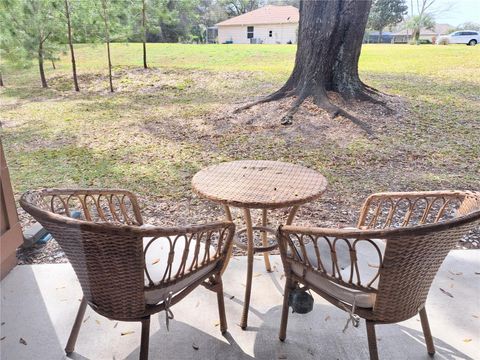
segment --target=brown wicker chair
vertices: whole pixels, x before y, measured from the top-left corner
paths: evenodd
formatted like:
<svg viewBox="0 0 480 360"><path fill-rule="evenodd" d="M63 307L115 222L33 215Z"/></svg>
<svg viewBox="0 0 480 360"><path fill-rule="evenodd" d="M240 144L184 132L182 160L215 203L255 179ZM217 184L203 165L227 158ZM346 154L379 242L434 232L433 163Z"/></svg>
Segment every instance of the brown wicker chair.
<svg viewBox="0 0 480 360"><path fill-rule="evenodd" d="M69 353L73 352L87 304L96 312L108 318L123 321L138 321L142 323L140 359L148 359L150 316L177 303L200 284L217 293L221 332L226 332L227 328L224 305L221 270L235 230L234 223L220 222L195 226L171 228L144 225L136 197L128 191L116 190L67 190L45 189L25 193L20 200L21 206L49 231L61 246L74 269L83 290L83 297L65 351Z"/></svg>
<svg viewBox="0 0 480 360"><path fill-rule="evenodd" d="M279 338L284 342L286 335L290 292L300 284L314 291L331 303L366 320L370 359L378 359L375 325L402 322L419 313L428 353L433 355L435 350L425 308L426 298L435 275L448 253L465 234L480 223L480 192L438 191L434 192L388 193L374 194L368 198L362 208L357 228L345 229L313 228L290 226L280 226L277 236L286 275L286 281L283 308Z"/></svg>

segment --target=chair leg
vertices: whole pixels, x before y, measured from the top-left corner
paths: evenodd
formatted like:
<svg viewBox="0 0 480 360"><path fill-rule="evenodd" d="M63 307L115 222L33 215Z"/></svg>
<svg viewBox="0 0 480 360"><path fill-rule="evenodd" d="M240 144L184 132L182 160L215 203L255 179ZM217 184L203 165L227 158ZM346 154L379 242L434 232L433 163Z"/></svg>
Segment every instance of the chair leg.
<svg viewBox="0 0 480 360"><path fill-rule="evenodd" d="M141 338L140 355L139 359L142 360L148 360L149 347L149 343L150 321L150 316L147 316L141 320L142 327Z"/></svg>
<svg viewBox="0 0 480 360"><path fill-rule="evenodd" d="M284 295L282 311L281 322L280 327L279 338L282 342L285 341L286 337L286 333L288 320L289 310L289 296L293 286L293 282L287 277L285 284Z"/></svg>
<svg viewBox="0 0 480 360"><path fill-rule="evenodd" d="M66 354L69 354L73 352L75 347L76 342L79 332L84 316L86 310L87 302L85 297L83 297L80 304L74 323L68 340L65 349Z"/></svg>
<svg viewBox="0 0 480 360"><path fill-rule="evenodd" d="M227 329L227 323L225 311L224 297L223 288L223 284L220 273L218 274L216 278L218 288L217 293L217 297L218 307L220 322L220 329L222 334L226 333Z"/></svg>
<svg viewBox="0 0 480 360"><path fill-rule="evenodd" d="M367 320L366 322L367 334L370 357L370 360L378 360L378 353L376 336L375 329L375 323L372 321Z"/></svg>
<svg viewBox="0 0 480 360"><path fill-rule="evenodd" d="M419 312L422 328L423 331L428 354L432 356L435 354L435 349L431 332L425 307L423 307Z"/></svg>

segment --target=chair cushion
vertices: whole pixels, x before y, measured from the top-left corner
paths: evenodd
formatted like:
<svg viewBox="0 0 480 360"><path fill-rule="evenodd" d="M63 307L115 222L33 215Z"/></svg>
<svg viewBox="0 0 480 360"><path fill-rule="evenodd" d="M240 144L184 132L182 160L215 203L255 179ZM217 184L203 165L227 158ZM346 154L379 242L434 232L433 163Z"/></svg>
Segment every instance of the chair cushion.
<svg viewBox="0 0 480 360"><path fill-rule="evenodd" d="M305 281L320 289L329 295L345 303L351 304L355 301L356 306L364 308L372 308L375 302L376 294L348 288L330 280L320 274L316 252L314 245L310 242L305 245L305 249L309 262L316 271L306 271L305 276ZM358 241L356 245L357 261L362 285L366 285L374 278L378 271L380 264L379 254L375 247L367 241ZM343 281L348 282L350 278L351 270L349 247L346 242L342 240L338 240L335 247L337 261ZM332 270L331 251L326 239L319 238L317 244L321 262L328 273L332 275ZM303 277L303 272L304 266L297 263L292 263L292 270L298 277ZM378 246L382 259L385 249L385 241L378 239L371 239ZM378 283L378 278L370 285L375 288ZM354 271L352 282L356 283L357 278ZM346 239L352 245L355 239ZM328 238L332 244L333 239Z"/></svg>
<svg viewBox="0 0 480 360"><path fill-rule="evenodd" d="M187 258L185 265L184 275L178 277L178 281L173 281L170 286L167 283L165 287L149 289L150 283L146 273L145 274L145 298L146 304L153 305L165 300L170 292L176 293L200 279L208 275L215 267L218 261L202 266L206 250L205 243L201 242L198 251L198 264L194 264L197 242L194 238L189 245ZM170 239L166 237L162 237L154 240L148 248L145 254L145 264L149 275L155 286L161 283L163 278L168 279L168 274L165 275L167 268L170 246L170 240L174 241L174 236ZM185 246L184 238L179 238L175 247L175 251L171 269L170 279L175 280L180 265L184 254ZM144 250L152 239L146 236L143 240ZM210 245L209 253L211 258L215 255L216 249ZM189 269L193 265L192 270Z"/></svg>

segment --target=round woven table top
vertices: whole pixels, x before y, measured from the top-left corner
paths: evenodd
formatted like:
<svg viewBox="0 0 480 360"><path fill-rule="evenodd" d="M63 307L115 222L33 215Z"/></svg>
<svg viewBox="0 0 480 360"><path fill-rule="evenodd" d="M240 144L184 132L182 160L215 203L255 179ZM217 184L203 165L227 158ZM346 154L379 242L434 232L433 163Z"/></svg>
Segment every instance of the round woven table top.
<svg viewBox="0 0 480 360"><path fill-rule="evenodd" d="M305 203L320 197L327 187L327 181L323 175L309 168L293 164L274 161L252 160L243 160L223 163L205 168L200 171L193 177L192 182L193 191L200 196L219 203L244 208L266 208L270 209L288 207Z"/></svg>

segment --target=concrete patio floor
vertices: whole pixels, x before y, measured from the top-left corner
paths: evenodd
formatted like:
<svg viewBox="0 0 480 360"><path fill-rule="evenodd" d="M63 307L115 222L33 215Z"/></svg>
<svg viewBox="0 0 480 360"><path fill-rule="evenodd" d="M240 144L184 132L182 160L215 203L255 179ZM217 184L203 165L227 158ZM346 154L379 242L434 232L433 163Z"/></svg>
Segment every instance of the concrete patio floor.
<svg viewBox="0 0 480 360"><path fill-rule="evenodd" d="M215 294L201 287L196 290L182 302L172 308L175 318L170 324L170 333L166 330L164 312L152 318L150 342L150 359L320 359L368 359L368 352L365 325L363 321L357 329L349 327L346 333L341 333L348 315L316 296L314 311L306 315L290 314L286 343L279 342L278 335L282 298L283 279L281 262L279 256L271 256L274 273L266 273L261 257L256 256L249 326L245 332L237 325L241 314L245 284L246 257L234 257L224 277L227 318L230 331L224 336L220 334ZM46 359L66 359L63 350L81 298L80 286L69 264L18 266L1 282L1 360ZM449 254L432 286L427 303L427 309L437 351L436 359L480 359L480 256L480 252L473 250L455 250ZM111 321L88 309L72 359L138 359L140 340L140 324ZM376 326L381 359L428 359L419 320L417 316L400 324ZM453 298L442 292L440 287L452 294Z"/></svg>

